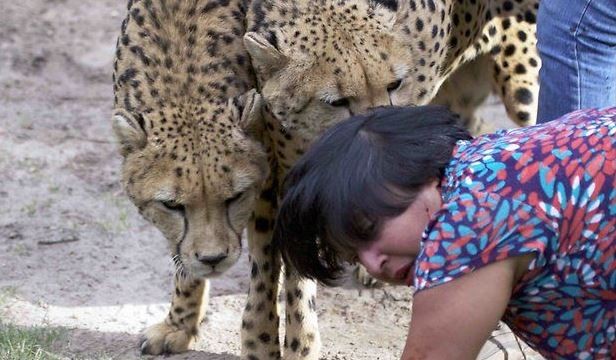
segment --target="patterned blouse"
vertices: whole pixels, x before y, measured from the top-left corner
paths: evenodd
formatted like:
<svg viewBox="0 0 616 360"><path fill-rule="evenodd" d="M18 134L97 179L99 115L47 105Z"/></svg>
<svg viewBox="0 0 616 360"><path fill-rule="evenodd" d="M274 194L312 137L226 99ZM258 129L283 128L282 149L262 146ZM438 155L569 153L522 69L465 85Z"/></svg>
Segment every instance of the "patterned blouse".
<svg viewBox="0 0 616 360"><path fill-rule="evenodd" d="M448 282L488 264L514 256L533 254L529 268L514 288L503 319L515 333L548 358L579 359L616 359L616 107L607 109L578 111L546 124L503 131L479 137L471 141L459 141L441 184L443 205L426 228L415 271L415 289L419 291Z"/></svg>

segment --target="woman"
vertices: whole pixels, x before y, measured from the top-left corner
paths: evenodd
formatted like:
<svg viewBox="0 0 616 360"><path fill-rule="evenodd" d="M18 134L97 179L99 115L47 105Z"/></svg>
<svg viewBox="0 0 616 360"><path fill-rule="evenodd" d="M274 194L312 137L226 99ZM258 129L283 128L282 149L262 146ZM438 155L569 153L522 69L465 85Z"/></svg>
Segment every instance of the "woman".
<svg viewBox="0 0 616 360"><path fill-rule="evenodd" d="M286 262L301 275L329 284L337 278L347 262L361 262L372 276L389 283L414 285L413 315L402 359L473 359L501 317L516 333L547 358L578 358L607 359L615 354L616 276L615 248L616 228L616 108L575 112L547 124L499 132L473 139L457 125L455 116L444 108L431 106L410 108L382 108L364 116L356 116L330 129L319 139L289 173L274 236Z"/></svg>

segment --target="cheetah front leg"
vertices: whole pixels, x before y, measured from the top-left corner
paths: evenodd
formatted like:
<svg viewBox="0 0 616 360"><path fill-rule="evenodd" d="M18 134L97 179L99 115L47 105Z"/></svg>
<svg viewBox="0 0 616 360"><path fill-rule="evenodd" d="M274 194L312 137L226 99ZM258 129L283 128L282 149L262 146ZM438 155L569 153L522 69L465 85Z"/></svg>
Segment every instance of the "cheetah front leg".
<svg viewBox="0 0 616 360"><path fill-rule="evenodd" d="M539 87L538 75L541 64L536 45L536 24L524 21L520 21L514 17L503 19L500 25L503 33L501 45L494 48L491 54L495 62L493 74L494 85L504 104L510 119L520 126L527 126L536 124Z"/></svg>
<svg viewBox="0 0 616 360"><path fill-rule="evenodd" d="M163 322L154 325L146 329L140 348L143 354L160 355L158 354L178 353L186 351L193 345L197 338L200 324L203 318L207 304L209 295L209 280L205 279L194 279L177 274L174 278L175 289L173 296L169 313Z"/></svg>
<svg viewBox="0 0 616 360"><path fill-rule="evenodd" d="M241 337L241 351L242 359L254 360L281 359L279 333L279 317L278 308L279 280L281 268L280 255L272 245L272 229L274 221L274 206L270 196L272 192L271 187L266 187L270 189L263 192L255 207L255 215L248 228L248 234L251 270L250 283L246 305L242 316Z"/></svg>
<svg viewBox="0 0 616 360"><path fill-rule="evenodd" d="M286 295L285 314L286 322L283 358L286 360L305 359L318 359L321 345L321 341L318 326L318 319L316 309L316 300L317 286L315 281L302 278L288 270L285 275L285 287Z"/></svg>

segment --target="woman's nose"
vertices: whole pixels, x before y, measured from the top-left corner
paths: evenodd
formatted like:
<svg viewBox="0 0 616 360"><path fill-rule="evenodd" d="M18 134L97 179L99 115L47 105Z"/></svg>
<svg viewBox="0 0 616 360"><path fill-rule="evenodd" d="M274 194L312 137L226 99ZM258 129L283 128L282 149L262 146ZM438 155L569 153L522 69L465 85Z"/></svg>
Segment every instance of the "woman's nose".
<svg viewBox="0 0 616 360"><path fill-rule="evenodd" d="M359 262L365 267L369 274L375 277L379 277L382 271L385 260L384 256L380 255L375 249L367 248L363 249L359 249L357 254L359 259Z"/></svg>

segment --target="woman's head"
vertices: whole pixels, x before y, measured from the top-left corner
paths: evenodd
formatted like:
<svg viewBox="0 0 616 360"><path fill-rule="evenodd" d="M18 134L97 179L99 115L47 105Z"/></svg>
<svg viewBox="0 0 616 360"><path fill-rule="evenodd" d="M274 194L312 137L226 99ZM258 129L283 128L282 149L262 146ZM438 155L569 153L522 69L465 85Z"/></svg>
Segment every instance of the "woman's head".
<svg viewBox="0 0 616 360"><path fill-rule="evenodd" d="M329 284L342 272L344 262L356 258L358 249L367 247L381 232L384 222L403 214L427 186L440 179L448 163L457 140L470 138L468 132L457 124L459 118L443 107L426 106L422 107L393 107L379 108L367 114L353 117L340 123L326 131L290 171L285 181L285 191L274 233L274 239L286 262L301 275Z"/></svg>

